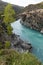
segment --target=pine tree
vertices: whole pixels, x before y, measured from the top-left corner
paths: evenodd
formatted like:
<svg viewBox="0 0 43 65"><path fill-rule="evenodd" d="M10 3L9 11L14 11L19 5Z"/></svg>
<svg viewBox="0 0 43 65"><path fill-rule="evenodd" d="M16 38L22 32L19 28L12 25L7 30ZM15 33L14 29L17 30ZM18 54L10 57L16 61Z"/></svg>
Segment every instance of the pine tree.
<svg viewBox="0 0 43 65"><path fill-rule="evenodd" d="M8 24L12 22L14 22L15 18L14 19L15 13L15 11L13 9L11 4L9 4L5 7L4 16L4 21L3 19L4 23Z"/></svg>

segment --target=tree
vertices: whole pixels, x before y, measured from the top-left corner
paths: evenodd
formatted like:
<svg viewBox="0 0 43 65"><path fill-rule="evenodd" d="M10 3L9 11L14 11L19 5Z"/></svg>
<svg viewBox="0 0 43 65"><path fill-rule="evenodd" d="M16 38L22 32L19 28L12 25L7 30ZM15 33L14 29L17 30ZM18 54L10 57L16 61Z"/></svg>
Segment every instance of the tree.
<svg viewBox="0 0 43 65"><path fill-rule="evenodd" d="M14 21L15 20L14 15L15 17L15 11L13 9L11 4L9 4L5 7L4 16L4 21L3 19L4 23L8 24Z"/></svg>
<svg viewBox="0 0 43 65"><path fill-rule="evenodd" d="M13 9L11 4L8 4L5 8L4 14L4 18L3 21L6 26L7 31L8 35L11 35L12 33L12 28L10 24L10 23L15 21L15 11Z"/></svg>
<svg viewBox="0 0 43 65"><path fill-rule="evenodd" d="M7 34L10 35L12 34L12 30L13 30L10 24L8 24L7 27Z"/></svg>

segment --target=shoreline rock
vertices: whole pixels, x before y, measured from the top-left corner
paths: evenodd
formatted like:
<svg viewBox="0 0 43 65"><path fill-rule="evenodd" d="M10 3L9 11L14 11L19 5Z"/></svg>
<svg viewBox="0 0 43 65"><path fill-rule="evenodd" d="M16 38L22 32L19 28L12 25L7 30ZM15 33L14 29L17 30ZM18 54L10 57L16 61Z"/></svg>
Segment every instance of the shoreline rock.
<svg viewBox="0 0 43 65"><path fill-rule="evenodd" d="M43 35L43 29L42 27L41 32Z"/></svg>
<svg viewBox="0 0 43 65"><path fill-rule="evenodd" d="M12 44L11 42L11 48L12 48L21 53L29 51L27 52L31 52L32 48L32 47L31 43L26 42L21 39L20 38L18 35L14 34L12 34L11 39ZM12 38L13 38L13 39L12 40Z"/></svg>
<svg viewBox="0 0 43 65"><path fill-rule="evenodd" d="M20 15L21 17L21 21L20 21L22 25L26 25L25 26L38 31L42 33L43 33L42 28L43 30L43 9L36 9L38 10L34 10L27 12L25 12Z"/></svg>

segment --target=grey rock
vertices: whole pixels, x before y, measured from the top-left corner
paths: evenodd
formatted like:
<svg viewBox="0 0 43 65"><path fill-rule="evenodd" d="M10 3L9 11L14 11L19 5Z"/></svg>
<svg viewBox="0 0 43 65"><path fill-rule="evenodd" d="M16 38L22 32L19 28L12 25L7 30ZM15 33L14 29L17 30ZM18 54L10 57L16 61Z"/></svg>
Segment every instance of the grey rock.
<svg viewBox="0 0 43 65"><path fill-rule="evenodd" d="M34 10L27 12L23 12L21 15L21 21L20 21L22 25L24 25L30 28L35 30L40 31L42 32L43 24L43 9L36 9L38 10ZM26 16L26 17L25 18L25 16Z"/></svg>
<svg viewBox="0 0 43 65"><path fill-rule="evenodd" d="M26 51L31 52L32 48L32 47L31 43L28 43L22 40L22 38L21 40L19 36L14 34L13 36L13 40L11 37L11 43L12 41L11 45L11 49L12 48L21 53L26 52Z"/></svg>

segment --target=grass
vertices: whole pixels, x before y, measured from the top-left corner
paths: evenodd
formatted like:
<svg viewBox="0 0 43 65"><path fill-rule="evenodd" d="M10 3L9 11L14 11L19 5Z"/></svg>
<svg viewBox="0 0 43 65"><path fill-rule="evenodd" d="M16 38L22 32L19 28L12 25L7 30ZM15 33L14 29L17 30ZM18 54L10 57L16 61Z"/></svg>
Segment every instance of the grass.
<svg viewBox="0 0 43 65"><path fill-rule="evenodd" d="M35 55L34 57L31 53L25 53L21 54L17 52L12 49L8 49L4 50L6 49L2 50L4 49L0 50L0 65L42 65L40 61L36 58L35 59Z"/></svg>

